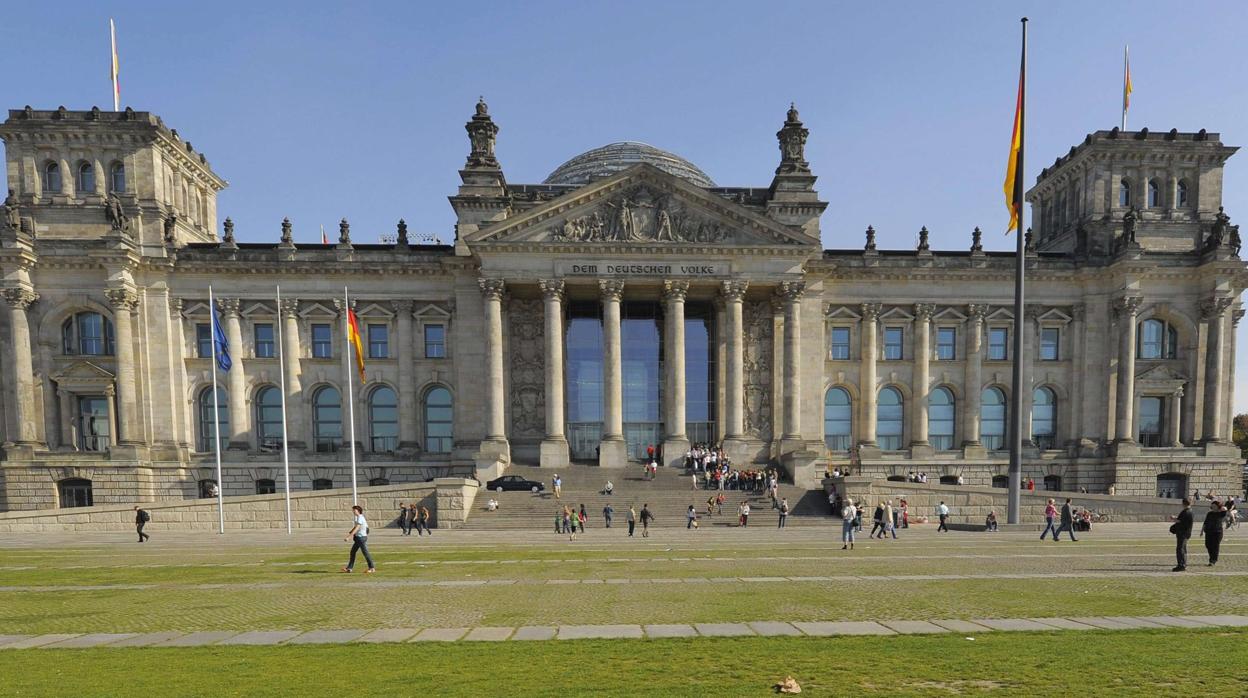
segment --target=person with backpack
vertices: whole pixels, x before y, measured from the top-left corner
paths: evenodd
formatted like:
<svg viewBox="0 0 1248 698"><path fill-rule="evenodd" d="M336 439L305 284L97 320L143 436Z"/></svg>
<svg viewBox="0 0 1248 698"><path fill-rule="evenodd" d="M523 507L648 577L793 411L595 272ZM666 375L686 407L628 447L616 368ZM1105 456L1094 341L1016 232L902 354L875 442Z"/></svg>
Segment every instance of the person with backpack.
<svg viewBox="0 0 1248 698"><path fill-rule="evenodd" d="M422 535L421 530L431 536L432 532L430 526L431 515L427 507L423 506L419 506L417 517L417 527L418 535Z"/></svg>
<svg viewBox="0 0 1248 698"><path fill-rule="evenodd" d="M789 511L789 506L787 498L783 498L779 507L779 513L778 528L785 528Z"/></svg>
<svg viewBox="0 0 1248 698"><path fill-rule="evenodd" d="M150 513L136 505L134 509L136 513L136 531L138 535L138 542L143 543L151 537L143 531L144 527L150 520Z"/></svg>
<svg viewBox="0 0 1248 698"><path fill-rule="evenodd" d="M648 525L654 520L654 516L649 509L647 504L643 504L643 507L640 513L640 517L643 529L642 537L648 537Z"/></svg>

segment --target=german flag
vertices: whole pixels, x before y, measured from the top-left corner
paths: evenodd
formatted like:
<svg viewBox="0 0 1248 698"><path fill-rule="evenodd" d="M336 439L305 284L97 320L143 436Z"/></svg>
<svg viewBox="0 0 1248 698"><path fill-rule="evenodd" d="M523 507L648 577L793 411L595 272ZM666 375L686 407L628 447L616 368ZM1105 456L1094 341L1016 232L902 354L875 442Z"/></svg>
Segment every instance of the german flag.
<svg viewBox="0 0 1248 698"><path fill-rule="evenodd" d="M1003 189L1008 210L1010 215L1009 230L1018 228L1021 224L1023 201L1023 161L1025 86L1026 44L1024 19L1024 31L1023 50L1016 101L1016 110Z"/></svg>
<svg viewBox="0 0 1248 698"><path fill-rule="evenodd" d="M348 341L354 350L356 363L362 385L366 382L365 377L365 369L361 336L359 330L359 325L357 317L353 310L348 310Z"/></svg>

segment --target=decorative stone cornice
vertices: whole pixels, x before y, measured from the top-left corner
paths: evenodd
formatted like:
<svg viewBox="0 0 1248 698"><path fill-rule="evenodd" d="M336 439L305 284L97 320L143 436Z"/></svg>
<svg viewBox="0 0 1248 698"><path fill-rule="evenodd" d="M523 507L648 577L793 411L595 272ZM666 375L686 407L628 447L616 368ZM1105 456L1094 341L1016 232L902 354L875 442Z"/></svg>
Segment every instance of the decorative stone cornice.
<svg viewBox="0 0 1248 698"><path fill-rule="evenodd" d="M110 305L117 310L125 310L132 311L136 309L138 305L138 296L134 291L125 288L106 289L105 295Z"/></svg>
<svg viewBox="0 0 1248 698"><path fill-rule="evenodd" d="M663 296L664 300L669 302L678 301L682 302L686 299L690 283L684 280L666 280L664 284Z"/></svg>
<svg viewBox="0 0 1248 698"><path fill-rule="evenodd" d="M240 314L241 302L240 298L215 298L221 313L226 317L236 317Z"/></svg>
<svg viewBox="0 0 1248 698"><path fill-rule="evenodd" d="M1202 319L1213 319L1223 315L1232 305L1233 299L1229 297L1215 296L1211 296L1201 300L1199 304L1199 309Z"/></svg>
<svg viewBox="0 0 1248 698"><path fill-rule="evenodd" d="M505 289L505 283L503 279L497 278L484 278L477 281L484 297L491 300L501 300Z"/></svg>
<svg viewBox="0 0 1248 698"><path fill-rule="evenodd" d="M720 294L728 301L741 301L747 291L749 283L747 280L726 280L721 283L721 289Z"/></svg>
<svg viewBox="0 0 1248 698"><path fill-rule="evenodd" d="M25 311L32 304L38 300L39 295L32 290L22 287L3 288L2 294L5 301L9 306L17 310Z"/></svg>
<svg viewBox="0 0 1248 698"><path fill-rule="evenodd" d="M786 303L795 303L801 300L805 293L806 289L806 285L804 281L784 281L776 288L776 294L778 298L782 298Z"/></svg>
<svg viewBox="0 0 1248 698"><path fill-rule="evenodd" d="M539 286L545 300L549 300L562 301L565 293L565 282L561 279L539 279Z"/></svg>
<svg viewBox="0 0 1248 698"><path fill-rule="evenodd" d="M882 307L880 303L863 303L861 306L861 314L864 322L871 322L873 323L877 321L881 312Z"/></svg>
<svg viewBox="0 0 1248 698"><path fill-rule="evenodd" d="M916 303L914 306L914 312L916 320L920 322L929 322L935 311L935 304L929 303Z"/></svg>
<svg viewBox="0 0 1248 698"><path fill-rule="evenodd" d="M622 280L604 279L599 281L600 294L603 301L618 301L621 299L625 284Z"/></svg>

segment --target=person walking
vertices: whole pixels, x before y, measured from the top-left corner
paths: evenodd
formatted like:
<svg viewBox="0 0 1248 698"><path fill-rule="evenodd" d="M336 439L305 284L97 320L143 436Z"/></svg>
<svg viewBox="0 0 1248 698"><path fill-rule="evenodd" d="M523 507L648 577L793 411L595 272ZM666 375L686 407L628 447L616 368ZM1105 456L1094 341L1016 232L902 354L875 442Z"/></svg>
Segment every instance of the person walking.
<svg viewBox="0 0 1248 698"><path fill-rule="evenodd" d="M843 545L842 550L853 549L854 541L854 536L858 512L852 499L846 498L844 507L841 512L842 520L842 533Z"/></svg>
<svg viewBox="0 0 1248 698"><path fill-rule="evenodd" d="M605 528L611 528L613 517L614 510L610 503L608 503L603 507L603 512L605 523Z"/></svg>
<svg viewBox="0 0 1248 698"><path fill-rule="evenodd" d="M1046 527L1040 536L1040 540L1044 540L1047 534L1051 532L1053 540L1056 541L1058 536L1058 529L1056 523L1058 513L1054 499L1049 498L1045 510Z"/></svg>
<svg viewBox="0 0 1248 698"><path fill-rule="evenodd" d="M554 474L552 480L552 488L557 500L561 499L561 487L562 481L558 474Z"/></svg>
<svg viewBox="0 0 1248 698"><path fill-rule="evenodd" d="M578 526L581 532L584 533L587 520L587 515L585 505L581 503L577 518Z"/></svg>
<svg viewBox="0 0 1248 698"><path fill-rule="evenodd" d="M648 504L644 504L640 514L640 517L643 529L642 537L648 537L648 526L655 518L648 508Z"/></svg>
<svg viewBox="0 0 1248 698"><path fill-rule="evenodd" d="M409 537L413 528L417 527L419 520L419 514L418 505L414 502L410 502L408 509L407 534Z"/></svg>
<svg viewBox="0 0 1248 698"><path fill-rule="evenodd" d="M742 502L741 509L741 527L748 527L748 518L750 514L750 506L747 500Z"/></svg>
<svg viewBox="0 0 1248 698"><path fill-rule="evenodd" d="M690 474L691 480L691 485L692 485L691 489L696 491L698 488L698 479L697 474L698 473L694 472Z"/></svg>
<svg viewBox="0 0 1248 698"><path fill-rule="evenodd" d="M885 538L885 533L891 534L893 539L897 539L893 507L892 507L891 500L885 501L883 516L884 529L881 533L881 538Z"/></svg>
<svg viewBox="0 0 1248 698"><path fill-rule="evenodd" d="M873 514L873 527L868 538L876 538L878 533L878 537L883 538L884 524L883 520L884 512L883 502L878 502Z"/></svg>
<svg viewBox="0 0 1248 698"><path fill-rule="evenodd" d="M1191 511L1191 500L1185 497L1182 501L1183 508L1178 515L1169 517L1174 521L1169 530L1176 538L1176 565L1171 571L1176 572L1186 571L1187 563L1187 543L1193 527L1193 515Z"/></svg>
<svg viewBox="0 0 1248 698"><path fill-rule="evenodd" d="M397 519L397 523L402 536L407 534L407 524L409 513L406 503L400 503L399 513Z"/></svg>
<svg viewBox="0 0 1248 698"><path fill-rule="evenodd" d="M687 530L695 527L697 519L697 513L693 504L689 505L686 513L687 519Z"/></svg>
<svg viewBox="0 0 1248 698"><path fill-rule="evenodd" d="M353 525L344 540L353 542L350 552L348 565L341 570L345 573L352 573L355 564L357 552L362 552L367 564L366 573L372 574L376 571L375 565L367 546L369 527L361 506L355 504L352 508L353 516Z"/></svg>
<svg viewBox="0 0 1248 698"><path fill-rule="evenodd" d="M1073 513L1071 505L1071 499L1067 497L1060 513L1060 525L1054 534L1053 541L1056 542L1060 539L1060 533L1064 530L1068 532L1071 541L1079 540L1074 536Z"/></svg>
<svg viewBox="0 0 1248 698"><path fill-rule="evenodd" d="M949 507L941 500L936 510L939 521L937 532L949 532L947 525L947 519L949 515Z"/></svg>
<svg viewBox="0 0 1248 698"><path fill-rule="evenodd" d="M628 537L633 537L634 533L637 515L634 507L630 504L626 517L628 532Z"/></svg>
<svg viewBox="0 0 1248 698"><path fill-rule="evenodd" d="M421 530L431 536L432 532L430 527L431 515L427 507L422 505L419 508L417 516L417 525L418 535L422 535Z"/></svg>
<svg viewBox="0 0 1248 698"><path fill-rule="evenodd" d="M1223 522L1228 513L1221 502L1214 500L1203 522L1201 534L1204 538L1204 542L1209 558L1208 566L1213 566L1217 563L1224 532Z"/></svg>
<svg viewBox="0 0 1248 698"><path fill-rule="evenodd" d="M782 529L786 527L787 519L789 512L789 506L787 498L783 498L780 504L778 520L778 528Z"/></svg>
<svg viewBox="0 0 1248 698"><path fill-rule="evenodd" d="M136 531L138 535L138 542L141 543L145 542L151 537L142 530L150 520L150 513L136 505L134 508L136 518L135 519Z"/></svg>

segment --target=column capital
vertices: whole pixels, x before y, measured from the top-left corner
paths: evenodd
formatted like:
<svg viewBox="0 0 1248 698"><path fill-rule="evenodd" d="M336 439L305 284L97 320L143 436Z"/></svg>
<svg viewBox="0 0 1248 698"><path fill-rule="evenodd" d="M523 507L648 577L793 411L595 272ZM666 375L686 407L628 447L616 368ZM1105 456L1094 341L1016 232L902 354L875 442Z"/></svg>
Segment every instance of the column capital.
<svg viewBox="0 0 1248 698"><path fill-rule="evenodd" d="M861 306L861 310L862 320L868 322L874 322L878 320L881 310L881 303L863 303Z"/></svg>
<svg viewBox="0 0 1248 698"><path fill-rule="evenodd" d="M487 299L496 300L501 300L505 289L505 281L500 278L483 278L478 280L478 283L482 293Z"/></svg>
<svg viewBox="0 0 1248 698"><path fill-rule="evenodd" d="M1137 315L1142 302L1141 296L1121 296L1112 300L1112 313L1116 319L1121 319L1124 315L1133 318Z"/></svg>
<svg viewBox="0 0 1248 698"><path fill-rule="evenodd" d="M622 297L625 285L623 281L612 279L603 279L599 281L600 294L603 300L619 301Z"/></svg>
<svg viewBox="0 0 1248 698"><path fill-rule="evenodd" d="M727 301L739 301L743 299L749 284L748 280L726 280L721 283L721 294Z"/></svg>
<svg viewBox="0 0 1248 698"><path fill-rule="evenodd" d="M1043 306L1035 305L1027 305L1024 310L1024 316L1027 321L1031 323L1037 323L1045 310Z"/></svg>
<svg viewBox="0 0 1248 698"><path fill-rule="evenodd" d="M334 298L333 303L334 307L338 312L340 316L345 315L344 302L343 298ZM354 310L358 301L354 298L350 300L350 308Z"/></svg>
<svg viewBox="0 0 1248 698"><path fill-rule="evenodd" d="M1071 307L1071 316L1076 321L1083 321L1086 317L1086 305L1082 303L1078 303Z"/></svg>
<svg viewBox="0 0 1248 698"><path fill-rule="evenodd" d="M804 281L786 281L780 283L776 290L776 295L788 303L795 303L801 300L805 293L806 285Z"/></svg>
<svg viewBox="0 0 1248 698"><path fill-rule="evenodd" d="M1232 320L1233 326L1237 327L1240 321L1244 317L1245 313L1244 308L1240 307L1234 310L1232 314Z"/></svg>
<svg viewBox="0 0 1248 698"><path fill-rule="evenodd" d="M565 293L565 281L561 279L539 279L539 285L544 299L549 300L562 301Z"/></svg>
<svg viewBox="0 0 1248 698"><path fill-rule="evenodd" d="M935 311L935 304L929 303L916 303L914 306L914 311L916 318L919 322L929 322Z"/></svg>
<svg viewBox="0 0 1248 698"><path fill-rule="evenodd" d="M221 313L227 317L235 317L240 314L241 304L241 299L237 298L223 298L217 297L216 301ZM340 304L341 300L336 302Z"/></svg>
<svg viewBox="0 0 1248 698"><path fill-rule="evenodd" d="M136 309L138 305L138 295L133 291L126 288L114 288L105 291L105 295L109 303L114 309L132 311Z"/></svg>
<svg viewBox="0 0 1248 698"><path fill-rule="evenodd" d="M169 308L171 317L176 318L180 318L184 307L184 299L177 297L171 297L169 300Z"/></svg>
<svg viewBox="0 0 1248 698"><path fill-rule="evenodd" d="M664 301L685 301L690 284L687 280L668 280L664 281L663 294Z"/></svg>
<svg viewBox="0 0 1248 698"><path fill-rule="evenodd" d="M969 304L966 306L968 318L972 323L982 323L988 313L989 306L985 304Z"/></svg>
<svg viewBox="0 0 1248 698"><path fill-rule="evenodd" d="M1233 299L1229 297L1211 296L1201 300L1199 304L1199 308L1202 319L1213 319L1224 314L1227 309L1232 305Z"/></svg>
<svg viewBox="0 0 1248 698"><path fill-rule="evenodd" d="M3 289L3 297L6 303L11 307L18 310L25 310L32 304L38 300L39 296L35 291L22 287L11 287Z"/></svg>
<svg viewBox="0 0 1248 698"><path fill-rule="evenodd" d="M290 319L298 319L299 299L295 298L284 298L281 302L280 314L285 318Z"/></svg>

